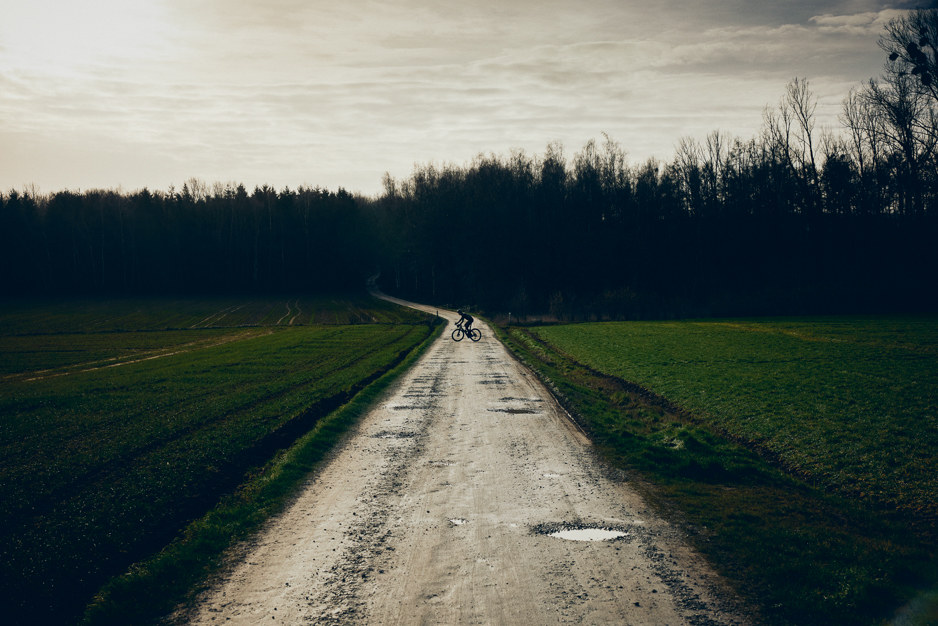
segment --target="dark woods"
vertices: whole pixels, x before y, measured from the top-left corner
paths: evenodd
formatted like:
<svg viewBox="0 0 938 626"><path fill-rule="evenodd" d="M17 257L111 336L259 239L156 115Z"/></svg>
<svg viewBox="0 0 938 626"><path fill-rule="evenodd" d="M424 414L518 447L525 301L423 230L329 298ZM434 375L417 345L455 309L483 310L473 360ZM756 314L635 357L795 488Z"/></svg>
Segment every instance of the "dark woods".
<svg viewBox="0 0 938 626"><path fill-rule="evenodd" d="M13 192L0 199L0 234L2 238L3 288L8 293L74 293L113 294L314 291L341 289L360 282L366 266L374 267L367 253L370 235L364 206L347 193L305 188L277 192L269 187L256 188L249 194L241 185L217 185L210 191L207 185L193 178L184 185L182 191L121 193L112 191L62 192L43 198Z"/></svg>
<svg viewBox="0 0 938 626"><path fill-rule="evenodd" d="M469 167L424 167L399 186L388 180L388 191L381 203L396 233L388 245L383 285L391 291L434 302L470 304L491 312L574 319L914 310L935 305L936 229L934 165L913 187L897 184L894 164L887 162L862 175L845 153L830 155L817 171L792 162L789 152L759 141L732 142L715 133L701 146L687 142L675 163L649 161L634 169L626 166L621 149L611 141L599 146L591 142L565 166L558 147L550 147L544 157L480 158Z"/></svg>
<svg viewBox="0 0 938 626"><path fill-rule="evenodd" d="M879 41L888 59L882 77L854 90L843 100L840 129L817 129L814 114L817 101L804 79L792 80L777 107L766 109L761 134L745 142L714 131L702 141L681 139L672 163L647 162L631 167L615 141L590 142L568 160L559 145L550 145L543 156L480 157L468 167L422 167L407 182L386 181L382 208L396 227L385 277L388 288L429 300L475 304L488 311L569 319L921 310L936 308L938 231L938 10L912 12L890 23Z"/></svg>
<svg viewBox="0 0 938 626"><path fill-rule="evenodd" d="M181 191L121 193L111 191L61 192L47 197L15 192L0 196L0 280L5 293L118 293L331 290L356 287L378 269L384 290L417 299L522 316L545 315L566 319L922 310L935 308L938 262L938 122L938 11L922 11L891 22L880 42L888 58L882 78L853 90L844 100L840 129L817 129L814 116L816 100L805 80L792 80L778 106L766 110L761 134L745 141L714 132L702 140L681 139L672 162L629 165L623 147L606 136L568 157L559 144L550 144L543 155L480 156L468 166L420 166L408 180L385 179L385 194L374 200L316 189L281 190L188 182Z"/></svg>

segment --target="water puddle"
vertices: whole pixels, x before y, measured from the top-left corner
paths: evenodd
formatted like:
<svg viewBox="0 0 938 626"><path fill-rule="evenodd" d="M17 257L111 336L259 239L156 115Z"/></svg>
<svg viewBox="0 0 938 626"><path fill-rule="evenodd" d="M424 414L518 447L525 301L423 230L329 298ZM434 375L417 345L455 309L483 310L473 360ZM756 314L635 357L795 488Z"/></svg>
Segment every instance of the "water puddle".
<svg viewBox="0 0 938 626"><path fill-rule="evenodd" d="M572 528L558 531L549 534L549 536L567 540L578 541L606 541L627 536L626 532L601 528Z"/></svg>
<svg viewBox="0 0 938 626"><path fill-rule="evenodd" d="M629 537L629 533L620 526L600 523L592 524L581 522L568 522L564 523L552 523L536 525L531 529L533 533L571 541L591 542L614 541Z"/></svg>
<svg viewBox="0 0 938 626"><path fill-rule="evenodd" d="M398 439L415 438L419 436L419 433L406 431L400 432L382 431L372 435L373 438L384 439Z"/></svg>
<svg viewBox="0 0 938 626"><path fill-rule="evenodd" d="M510 414L514 415L523 414L538 414L541 412L533 409L525 408L491 408L487 410L490 412L498 412Z"/></svg>

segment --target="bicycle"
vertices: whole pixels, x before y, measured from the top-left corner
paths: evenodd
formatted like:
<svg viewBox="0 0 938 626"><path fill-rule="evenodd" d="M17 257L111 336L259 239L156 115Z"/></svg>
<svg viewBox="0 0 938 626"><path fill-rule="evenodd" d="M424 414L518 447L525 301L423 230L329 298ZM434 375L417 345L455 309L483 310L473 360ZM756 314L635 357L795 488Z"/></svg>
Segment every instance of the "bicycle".
<svg viewBox="0 0 938 626"><path fill-rule="evenodd" d="M471 328L468 332L463 328L461 322L456 322L456 328L452 333L452 339L457 342L462 340L467 335L472 342L477 342L481 339L482 335L480 330L476 328Z"/></svg>

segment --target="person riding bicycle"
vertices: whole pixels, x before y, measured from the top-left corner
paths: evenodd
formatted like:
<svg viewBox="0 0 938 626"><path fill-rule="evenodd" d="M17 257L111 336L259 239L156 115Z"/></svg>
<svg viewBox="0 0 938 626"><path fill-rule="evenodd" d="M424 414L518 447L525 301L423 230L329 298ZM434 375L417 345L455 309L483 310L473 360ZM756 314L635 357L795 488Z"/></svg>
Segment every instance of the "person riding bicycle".
<svg viewBox="0 0 938 626"><path fill-rule="evenodd" d="M470 335L471 327L472 323L474 322L474 318L470 314L466 313L461 310L457 310L461 317L456 323L457 327L462 323L463 330L465 331L467 335Z"/></svg>

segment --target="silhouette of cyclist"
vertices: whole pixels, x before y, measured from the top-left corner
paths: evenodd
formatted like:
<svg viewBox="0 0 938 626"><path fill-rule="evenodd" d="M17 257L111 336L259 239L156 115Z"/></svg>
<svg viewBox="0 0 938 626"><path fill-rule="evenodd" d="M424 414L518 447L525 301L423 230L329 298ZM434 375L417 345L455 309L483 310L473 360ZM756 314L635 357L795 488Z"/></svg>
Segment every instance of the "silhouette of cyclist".
<svg viewBox="0 0 938 626"><path fill-rule="evenodd" d="M463 329L468 335L471 328L472 323L474 322L474 318L470 314L466 313L461 310L457 310L461 317L460 318L456 325L463 323Z"/></svg>

